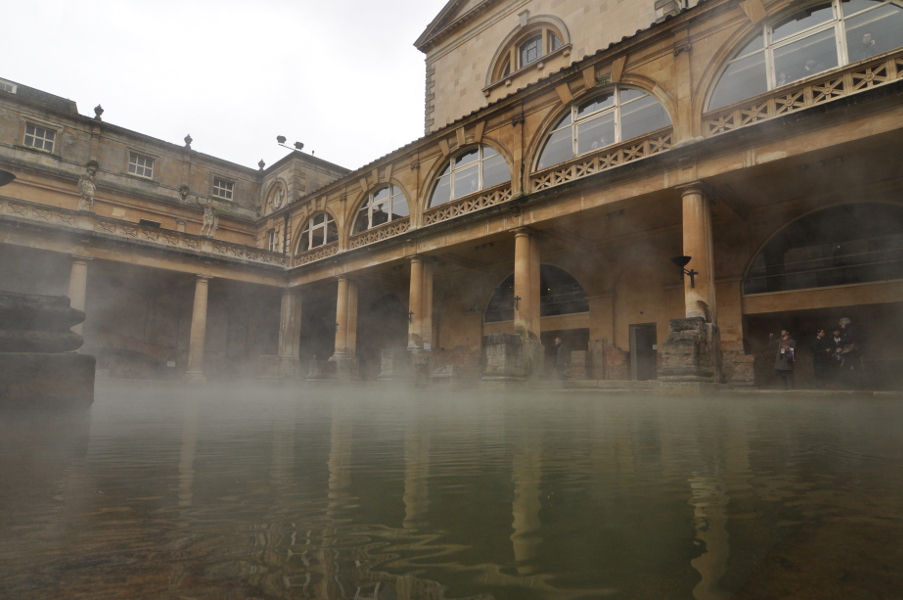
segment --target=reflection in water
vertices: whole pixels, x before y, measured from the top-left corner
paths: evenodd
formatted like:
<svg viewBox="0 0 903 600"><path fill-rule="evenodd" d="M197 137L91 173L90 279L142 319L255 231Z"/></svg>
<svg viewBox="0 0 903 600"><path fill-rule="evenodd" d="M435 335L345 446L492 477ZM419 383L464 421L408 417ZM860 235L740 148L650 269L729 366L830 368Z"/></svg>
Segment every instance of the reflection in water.
<svg viewBox="0 0 903 600"><path fill-rule="evenodd" d="M445 395L400 396L394 392L368 393L366 398L344 398L327 391L254 390L160 391L102 388L90 414L0 414L0 599L211 600L297 598L324 600L556 600L614 598L694 599L893 597L903 584L900 571L903 491L899 435L903 406L895 402L699 399Z"/></svg>

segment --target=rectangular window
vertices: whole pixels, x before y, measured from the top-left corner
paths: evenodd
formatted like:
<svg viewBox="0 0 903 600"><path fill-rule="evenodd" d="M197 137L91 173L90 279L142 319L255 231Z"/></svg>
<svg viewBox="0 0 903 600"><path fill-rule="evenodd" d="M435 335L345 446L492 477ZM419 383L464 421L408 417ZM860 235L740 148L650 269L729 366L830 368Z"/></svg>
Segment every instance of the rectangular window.
<svg viewBox="0 0 903 600"><path fill-rule="evenodd" d="M28 123L26 126L26 131L24 141L24 145L48 152L52 152L53 150L56 132L39 126Z"/></svg>
<svg viewBox="0 0 903 600"><path fill-rule="evenodd" d="M275 253L279 251L278 247L279 243L277 231L275 229L268 232L268 250Z"/></svg>
<svg viewBox="0 0 903 600"><path fill-rule="evenodd" d="M15 94L17 91L17 86L10 82L4 80L0 80L0 90L10 93Z"/></svg>
<svg viewBox="0 0 903 600"><path fill-rule="evenodd" d="M128 172L141 177L152 178L153 174L154 159L133 153L130 153Z"/></svg>
<svg viewBox="0 0 903 600"><path fill-rule="evenodd" d="M213 195L219 198L230 200L233 200L233 189L235 183L218 178L214 178Z"/></svg>

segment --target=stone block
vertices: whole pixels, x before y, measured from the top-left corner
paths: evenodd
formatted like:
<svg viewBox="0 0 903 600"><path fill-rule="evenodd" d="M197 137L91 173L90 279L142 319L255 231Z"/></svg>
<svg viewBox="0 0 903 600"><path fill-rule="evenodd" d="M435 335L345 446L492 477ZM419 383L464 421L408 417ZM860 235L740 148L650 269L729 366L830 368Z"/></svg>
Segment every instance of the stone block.
<svg viewBox="0 0 903 600"><path fill-rule="evenodd" d="M93 404L96 360L93 356L72 353L58 354L24 353L3 353L0 357L0 408L10 408L49 407L54 408L83 407Z"/></svg>
<svg viewBox="0 0 903 600"><path fill-rule="evenodd" d="M76 350L84 344L82 336L71 331L21 330L8 330L0 329L0 353L11 352L40 353L62 353Z"/></svg>
<svg viewBox="0 0 903 600"><path fill-rule="evenodd" d="M661 366L658 379L668 382L705 382L712 383L720 380L720 351L718 342L719 330L701 317L670 320L670 330L668 338L663 345Z"/></svg>
<svg viewBox="0 0 903 600"><path fill-rule="evenodd" d="M733 387L751 387L755 385L755 364L756 356L739 353L724 353L724 372L726 382Z"/></svg>
<svg viewBox="0 0 903 600"><path fill-rule="evenodd" d="M336 371L334 362L315 358L311 358L308 362L308 371L306 377L306 381L310 383L318 383L336 380Z"/></svg>
<svg viewBox="0 0 903 600"><path fill-rule="evenodd" d="M585 380L589 378L587 373L589 365L587 364L588 352L584 351L572 351L570 359L570 367L569 378L575 380Z"/></svg>
<svg viewBox="0 0 903 600"><path fill-rule="evenodd" d="M483 379L524 379L528 373L524 358L524 343L522 337L512 334L493 334L487 337L486 346L486 361L483 375Z"/></svg>
<svg viewBox="0 0 903 600"><path fill-rule="evenodd" d="M343 355L335 354L328 361L334 364L335 379L341 382L350 382L359 379L360 363L358 357L351 355Z"/></svg>
<svg viewBox="0 0 903 600"><path fill-rule="evenodd" d="M71 308L69 298L62 296L46 296L5 292L0 292L0 330L9 331L53 331L64 332L85 320L85 313Z"/></svg>
<svg viewBox="0 0 903 600"><path fill-rule="evenodd" d="M412 378L410 353L405 349L385 349L381 351L381 369L378 377L378 381L387 383L388 382L408 381Z"/></svg>

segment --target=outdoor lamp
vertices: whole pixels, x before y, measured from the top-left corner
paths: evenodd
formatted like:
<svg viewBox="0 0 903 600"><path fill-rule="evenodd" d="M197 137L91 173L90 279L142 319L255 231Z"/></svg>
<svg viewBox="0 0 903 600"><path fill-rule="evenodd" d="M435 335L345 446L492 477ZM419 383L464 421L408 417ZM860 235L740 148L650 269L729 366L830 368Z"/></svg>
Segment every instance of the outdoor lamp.
<svg viewBox="0 0 903 600"><path fill-rule="evenodd" d="M671 258L671 261L680 269L682 278L685 275L689 275L691 280L691 288L695 288L695 276L699 274L696 270L687 270L685 266L690 262L692 257L688 256L679 256Z"/></svg>

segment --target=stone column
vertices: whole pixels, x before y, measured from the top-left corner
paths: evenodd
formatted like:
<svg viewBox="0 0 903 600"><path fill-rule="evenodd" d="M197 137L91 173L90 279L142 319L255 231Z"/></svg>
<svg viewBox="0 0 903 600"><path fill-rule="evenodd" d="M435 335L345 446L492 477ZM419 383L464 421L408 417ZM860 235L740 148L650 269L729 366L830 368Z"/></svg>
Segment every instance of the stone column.
<svg viewBox="0 0 903 600"><path fill-rule="evenodd" d="M88 262L93 259L89 257L74 255L72 261L68 293L71 308L81 311L85 311L88 268ZM70 328L73 332L81 335L83 328L83 322Z"/></svg>
<svg viewBox="0 0 903 600"><path fill-rule="evenodd" d="M544 355L540 340L541 327L540 316L540 259L539 248L535 233L528 228L515 229L514 294L515 298L514 315L514 334L523 339L522 356L523 365L527 376L536 376L542 373Z"/></svg>
<svg viewBox="0 0 903 600"><path fill-rule="evenodd" d="M213 277L197 274L190 334L188 368L185 378L188 383L204 384L207 380L203 372L207 317L208 294L209 282Z"/></svg>
<svg viewBox="0 0 903 600"><path fill-rule="evenodd" d="M432 341L433 319L432 315L433 293L433 265L429 260L418 255L411 258L411 271L409 305L409 335L408 350L410 354L414 377L417 384L424 385L428 383L430 372L430 359L432 348Z"/></svg>
<svg viewBox="0 0 903 600"><path fill-rule="evenodd" d="M423 329L422 325L423 315L423 300L424 266L422 257L418 256L414 256L411 260L411 267L409 301L409 333L408 350L417 350L423 348Z"/></svg>
<svg viewBox="0 0 903 600"><path fill-rule="evenodd" d="M710 323L717 323L716 311L714 274L713 239L710 202L700 185L691 185L682 189L683 217L683 250L685 256L690 256L691 260L686 268L697 272L692 283L689 276L685 276L684 281L686 318L701 317Z"/></svg>
<svg viewBox="0 0 903 600"><path fill-rule="evenodd" d="M348 381L357 377L357 363L355 355L356 348L358 291L357 284L346 276L342 275L338 277L337 294L336 325L335 351L330 361L335 363L337 376L340 381Z"/></svg>
<svg viewBox="0 0 903 600"><path fill-rule="evenodd" d="M282 295L280 318L279 341L279 377L294 377L300 375L300 332L302 312L302 303L299 291L295 289L284 289Z"/></svg>
<svg viewBox="0 0 903 600"><path fill-rule="evenodd" d="M541 526L539 515L541 510L541 491L540 486L542 471L540 456L541 448L532 444L524 444L515 452L512 477L514 482L514 499L512 507L513 520L512 527L514 531L510 537L518 573L523 576L532 574L536 569L528 563L536 557L538 548L542 540L534 534Z"/></svg>

